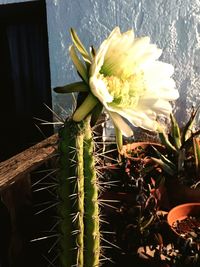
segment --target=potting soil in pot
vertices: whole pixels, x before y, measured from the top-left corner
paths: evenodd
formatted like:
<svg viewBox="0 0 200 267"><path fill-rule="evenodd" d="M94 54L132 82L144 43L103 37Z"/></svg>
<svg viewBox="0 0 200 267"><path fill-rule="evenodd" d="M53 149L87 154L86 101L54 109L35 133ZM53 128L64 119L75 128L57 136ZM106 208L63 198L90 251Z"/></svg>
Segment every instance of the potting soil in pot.
<svg viewBox="0 0 200 267"><path fill-rule="evenodd" d="M200 243L200 217L197 218L195 217L190 216L190 217L183 218L185 219L175 221L172 226L173 228L181 237L186 238L191 238L193 241L194 242Z"/></svg>

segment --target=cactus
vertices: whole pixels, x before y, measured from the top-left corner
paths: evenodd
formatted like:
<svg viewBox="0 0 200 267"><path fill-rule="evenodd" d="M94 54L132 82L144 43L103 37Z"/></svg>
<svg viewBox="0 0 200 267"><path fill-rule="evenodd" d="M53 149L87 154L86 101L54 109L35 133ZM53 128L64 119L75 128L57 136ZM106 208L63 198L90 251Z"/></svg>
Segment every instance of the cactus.
<svg viewBox="0 0 200 267"><path fill-rule="evenodd" d="M62 129L59 132L59 163L58 186L57 193L59 200L59 204L57 210L59 221L58 232L59 230L59 258L60 266L65 267L70 267L74 266L81 267L98 267L100 255L100 236L98 190L97 173L95 169L94 146L91 124L95 124L102 110L102 106L94 96L89 93L89 70L91 61L91 57L82 44L75 31L71 28L71 36L74 44L69 49L72 60L82 81L67 85L63 87L58 87L53 90L58 93L66 93L79 92L78 105L71 117L67 118ZM85 64L81 62L76 53L75 47L81 54Z"/></svg>
<svg viewBox="0 0 200 267"><path fill-rule="evenodd" d="M90 125L90 117L87 117L86 119L78 123L69 118L66 121L59 133L59 149L60 155L59 159L58 194L60 202L58 206L58 216L60 219L59 225L60 239L60 249L59 253L60 263L62 267L69 267L73 266L82 267L90 267L99 266L100 244L99 221L98 194L97 178L95 170L95 164L93 155L94 143L93 145L92 133Z"/></svg>
<svg viewBox="0 0 200 267"><path fill-rule="evenodd" d="M59 134L60 142L59 146L60 156L60 165L58 193L60 203L58 207L58 216L60 219L59 227L60 235L60 265L63 267L73 266L84 267L99 267L100 245L98 191L97 178L95 167L93 152L94 148L90 126L95 124L103 108L107 111L112 120L116 135L117 149L121 152L123 143L122 134L129 137L134 133L126 119L133 125L143 127L151 130L155 130L156 118L148 117L146 113L146 105L143 111L139 104L143 96L139 87L142 86L143 92L151 92L151 87L143 79L143 71L138 60L138 65L141 70L142 75L135 75L139 70L130 64L130 58L127 56L130 51L130 56L135 60L134 52L138 46L137 39L135 44L133 30L122 34L117 26L96 52L94 48L90 46L90 53L86 50L75 31L71 29L71 38L73 43L69 48L69 53L79 76L82 81L69 84L63 87L58 87L53 90L58 93L66 93L79 92L79 103L71 118L67 119ZM173 92L171 99L177 99L177 92ZM150 44L148 44L147 53L152 50ZM156 55L161 52L155 46ZM171 75L171 70L167 74L167 80ZM123 44L120 51L118 44ZM154 60L154 52L151 56ZM147 37L145 42L149 42ZM147 107L150 111L152 107ZM136 120L133 119L136 114Z"/></svg>

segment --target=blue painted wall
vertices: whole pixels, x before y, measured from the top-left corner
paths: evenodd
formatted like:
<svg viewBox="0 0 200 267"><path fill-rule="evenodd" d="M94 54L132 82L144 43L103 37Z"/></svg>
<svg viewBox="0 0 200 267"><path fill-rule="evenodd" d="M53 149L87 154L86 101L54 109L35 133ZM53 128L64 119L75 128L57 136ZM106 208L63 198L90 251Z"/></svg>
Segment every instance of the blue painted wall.
<svg viewBox="0 0 200 267"><path fill-rule="evenodd" d="M150 35L152 42L158 43L158 46L164 50L161 59L174 65L175 69L174 77L181 95L180 99L176 102L175 110L180 121L184 120L192 104L200 103L200 74L200 7L199 0L102 0L46 0L47 6L49 41L52 87L78 80L68 54L68 48L71 42L69 35L69 28L74 27L77 31L81 39L86 46L93 44L97 47L115 26L118 25L124 31L131 28L135 30L137 36ZM66 106L68 102L68 97L62 99L54 94L53 99L55 110L58 103L59 104Z"/></svg>
<svg viewBox="0 0 200 267"><path fill-rule="evenodd" d="M106 38L112 29L117 25L124 31L133 28L138 36L147 35L151 37L152 42L156 43L163 51L161 59L174 65L175 69L174 79L180 92L180 97L175 106L175 111L180 122L186 120L190 107L200 103L200 17L200 7L199 0L99 0L46 0L49 41L49 46L51 70L51 80L52 88L69 83L78 79L75 71L68 54L68 48L71 43L69 32L70 27L75 28L86 47L92 44L97 48L105 37ZM55 110L60 110L59 105L65 108L70 107L71 98L68 96L61 97L53 93L53 104ZM23 2L27 2L31 0L0 0L0 4Z"/></svg>

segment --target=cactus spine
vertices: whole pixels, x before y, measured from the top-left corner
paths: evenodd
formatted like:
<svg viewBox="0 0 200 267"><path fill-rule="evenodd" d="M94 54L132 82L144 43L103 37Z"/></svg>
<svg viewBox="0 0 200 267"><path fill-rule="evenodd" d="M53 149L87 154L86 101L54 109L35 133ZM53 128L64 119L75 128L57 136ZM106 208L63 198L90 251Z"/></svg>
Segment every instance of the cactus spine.
<svg viewBox="0 0 200 267"><path fill-rule="evenodd" d="M58 215L60 219L59 227L60 235L59 249L60 259L60 263L62 267L70 267L74 266L81 267L99 267L100 244L99 221L98 196L97 176L96 175L94 158L93 153L94 146L92 136L92 132L90 126L90 119L89 117L79 123L75 122L71 119L67 119L64 126L60 131L59 136L59 150L60 154L58 179L59 183L58 188L58 195L60 202L58 209Z"/></svg>

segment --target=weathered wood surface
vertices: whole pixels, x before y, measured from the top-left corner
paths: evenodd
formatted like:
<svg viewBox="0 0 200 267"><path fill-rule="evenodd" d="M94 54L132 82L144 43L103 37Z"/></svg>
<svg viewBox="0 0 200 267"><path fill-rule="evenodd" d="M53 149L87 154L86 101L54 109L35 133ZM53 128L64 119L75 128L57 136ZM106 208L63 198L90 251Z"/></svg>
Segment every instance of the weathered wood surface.
<svg viewBox="0 0 200 267"><path fill-rule="evenodd" d="M13 184L21 178L25 177L24 176L32 171L42 164L43 162L47 160L55 154L57 146L58 135L56 134L55 134L37 144L12 157L6 161L0 162L0 191L8 187Z"/></svg>

